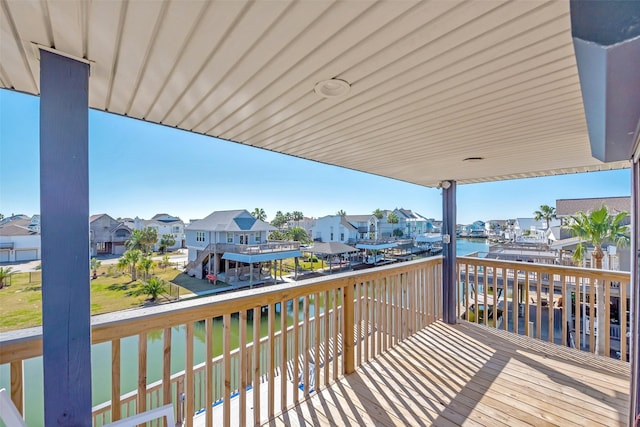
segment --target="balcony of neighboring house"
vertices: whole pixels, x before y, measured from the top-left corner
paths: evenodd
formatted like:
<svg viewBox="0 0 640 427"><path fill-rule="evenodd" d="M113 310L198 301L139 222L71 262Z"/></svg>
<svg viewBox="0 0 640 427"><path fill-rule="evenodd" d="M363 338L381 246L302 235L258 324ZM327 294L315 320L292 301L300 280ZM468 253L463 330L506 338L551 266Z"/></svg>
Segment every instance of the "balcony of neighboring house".
<svg viewBox="0 0 640 427"><path fill-rule="evenodd" d="M606 301L615 295L623 303L614 314L609 303L604 305L606 352L627 351L625 314L628 307L629 273L625 273L460 257L457 264L458 324L443 323L443 268L441 256L252 290L93 317L93 352L103 354L106 365L93 365L94 376L100 370L102 379L93 392L107 397L93 404L93 425L97 426L165 404L172 404L177 421L187 426L226 425L478 425L623 425L627 423L630 373L628 362L594 354L596 334L583 334L586 323L594 331L594 319L585 316L596 311L596 284L603 282ZM42 337L39 329L0 334L0 363L10 366L12 399L20 410L34 410L23 394L32 359L42 355ZM608 331L620 321L617 338Z"/></svg>

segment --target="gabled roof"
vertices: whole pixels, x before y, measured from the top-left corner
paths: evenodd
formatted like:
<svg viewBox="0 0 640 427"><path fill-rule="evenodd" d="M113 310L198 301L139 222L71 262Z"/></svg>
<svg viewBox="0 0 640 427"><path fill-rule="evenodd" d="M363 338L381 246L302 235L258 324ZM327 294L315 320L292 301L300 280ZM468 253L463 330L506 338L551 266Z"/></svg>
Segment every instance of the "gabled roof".
<svg viewBox="0 0 640 427"><path fill-rule="evenodd" d="M265 222L254 218L247 210L230 210L228 211L218 211L214 212L203 219L195 221L187 226L185 230L192 231L216 231L227 232L246 231L251 232L276 230L276 228Z"/></svg>
<svg viewBox="0 0 640 427"><path fill-rule="evenodd" d="M305 250L306 251L318 254L335 255L353 252L358 252L358 249L340 242L315 242L312 247Z"/></svg>
<svg viewBox="0 0 640 427"><path fill-rule="evenodd" d="M342 225L346 228L354 231L357 230L357 227L352 224L344 217L342 217L340 221L341 226Z"/></svg>
<svg viewBox="0 0 640 427"><path fill-rule="evenodd" d="M367 214L369 215L346 215L345 218L350 222L367 222L375 215L371 214Z"/></svg>
<svg viewBox="0 0 640 427"><path fill-rule="evenodd" d="M24 236L39 235L40 233L29 228L25 226L17 225L12 222L4 225L0 227L0 236Z"/></svg>
<svg viewBox="0 0 640 427"><path fill-rule="evenodd" d="M610 213L630 212L631 208L631 198L628 196L624 196L620 197L587 198L565 199L556 199L556 216L567 216L574 215L579 211L587 213L595 209L599 209L603 203L607 207Z"/></svg>
<svg viewBox="0 0 640 427"><path fill-rule="evenodd" d="M117 221L109 215L105 213L101 213L103 214L97 214L91 215L89 219L89 223L91 223L102 217L106 216L107 217L112 221Z"/></svg>

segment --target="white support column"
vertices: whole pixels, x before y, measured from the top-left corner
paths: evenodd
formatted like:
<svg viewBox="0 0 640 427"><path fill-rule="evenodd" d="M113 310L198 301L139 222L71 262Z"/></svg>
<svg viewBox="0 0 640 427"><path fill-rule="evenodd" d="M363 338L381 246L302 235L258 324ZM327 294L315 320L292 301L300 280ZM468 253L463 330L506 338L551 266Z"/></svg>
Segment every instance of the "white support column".
<svg viewBox="0 0 640 427"><path fill-rule="evenodd" d="M44 402L44 417L46 426L90 426L92 422L91 355L89 237L88 156L88 96L89 64L41 49L40 90L40 196L42 263Z"/></svg>

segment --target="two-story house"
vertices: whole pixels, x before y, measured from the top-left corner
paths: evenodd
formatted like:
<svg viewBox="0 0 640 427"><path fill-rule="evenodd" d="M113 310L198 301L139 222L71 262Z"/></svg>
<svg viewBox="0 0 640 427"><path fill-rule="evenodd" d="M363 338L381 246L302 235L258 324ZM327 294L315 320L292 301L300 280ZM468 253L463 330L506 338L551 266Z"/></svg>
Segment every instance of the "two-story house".
<svg viewBox="0 0 640 427"><path fill-rule="evenodd" d="M268 242L268 233L277 229L264 221L259 220L254 217L246 210L231 210L227 211L216 211L202 219L191 222L185 229L185 237L189 264L186 269L188 274L201 279L210 273L214 275L229 271L229 262L235 262L237 271L239 263L246 264L252 269L257 263L266 262L301 256L298 242ZM253 273L248 276L254 278Z"/></svg>
<svg viewBox="0 0 640 427"><path fill-rule="evenodd" d="M173 250L181 248L185 246L185 226L183 221L179 218L165 213L157 214L149 220L140 219L137 216L134 220L134 229L143 229L149 227L156 230L158 237L156 243L152 246L152 250L157 251L160 247L160 243L164 235L169 235L173 236L175 243L167 248L169 250Z"/></svg>
<svg viewBox="0 0 640 427"><path fill-rule="evenodd" d="M0 262L9 262L28 261L40 259L41 255L41 240L39 222L39 215L35 215L30 218L25 215L14 215L0 223Z"/></svg>
<svg viewBox="0 0 640 427"><path fill-rule="evenodd" d="M370 228L368 227L370 216L365 219L360 216L336 215L329 215L317 219L311 231L311 235L314 241L323 242L339 242L343 243L354 242L363 236L368 234ZM355 220L356 226L349 219Z"/></svg>

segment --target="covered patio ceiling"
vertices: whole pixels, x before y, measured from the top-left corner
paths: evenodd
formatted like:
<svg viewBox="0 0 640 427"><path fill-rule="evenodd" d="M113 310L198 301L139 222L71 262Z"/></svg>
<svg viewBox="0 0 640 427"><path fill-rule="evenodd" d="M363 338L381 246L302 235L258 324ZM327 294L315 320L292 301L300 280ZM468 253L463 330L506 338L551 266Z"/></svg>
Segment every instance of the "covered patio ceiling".
<svg viewBox="0 0 640 427"><path fill-rule="evenodd" d="M179 1L1 1L0 87L39 95L38 45L91 62L89 101L92 108L304 158L431 187L448 178L467 183L629 167L628 161L604 163L591 156L571 29L569 1L406 1L396 2L348 1ZM326 98L313 91L317 83L334 78L348 83L346 95Z"/></svg>

